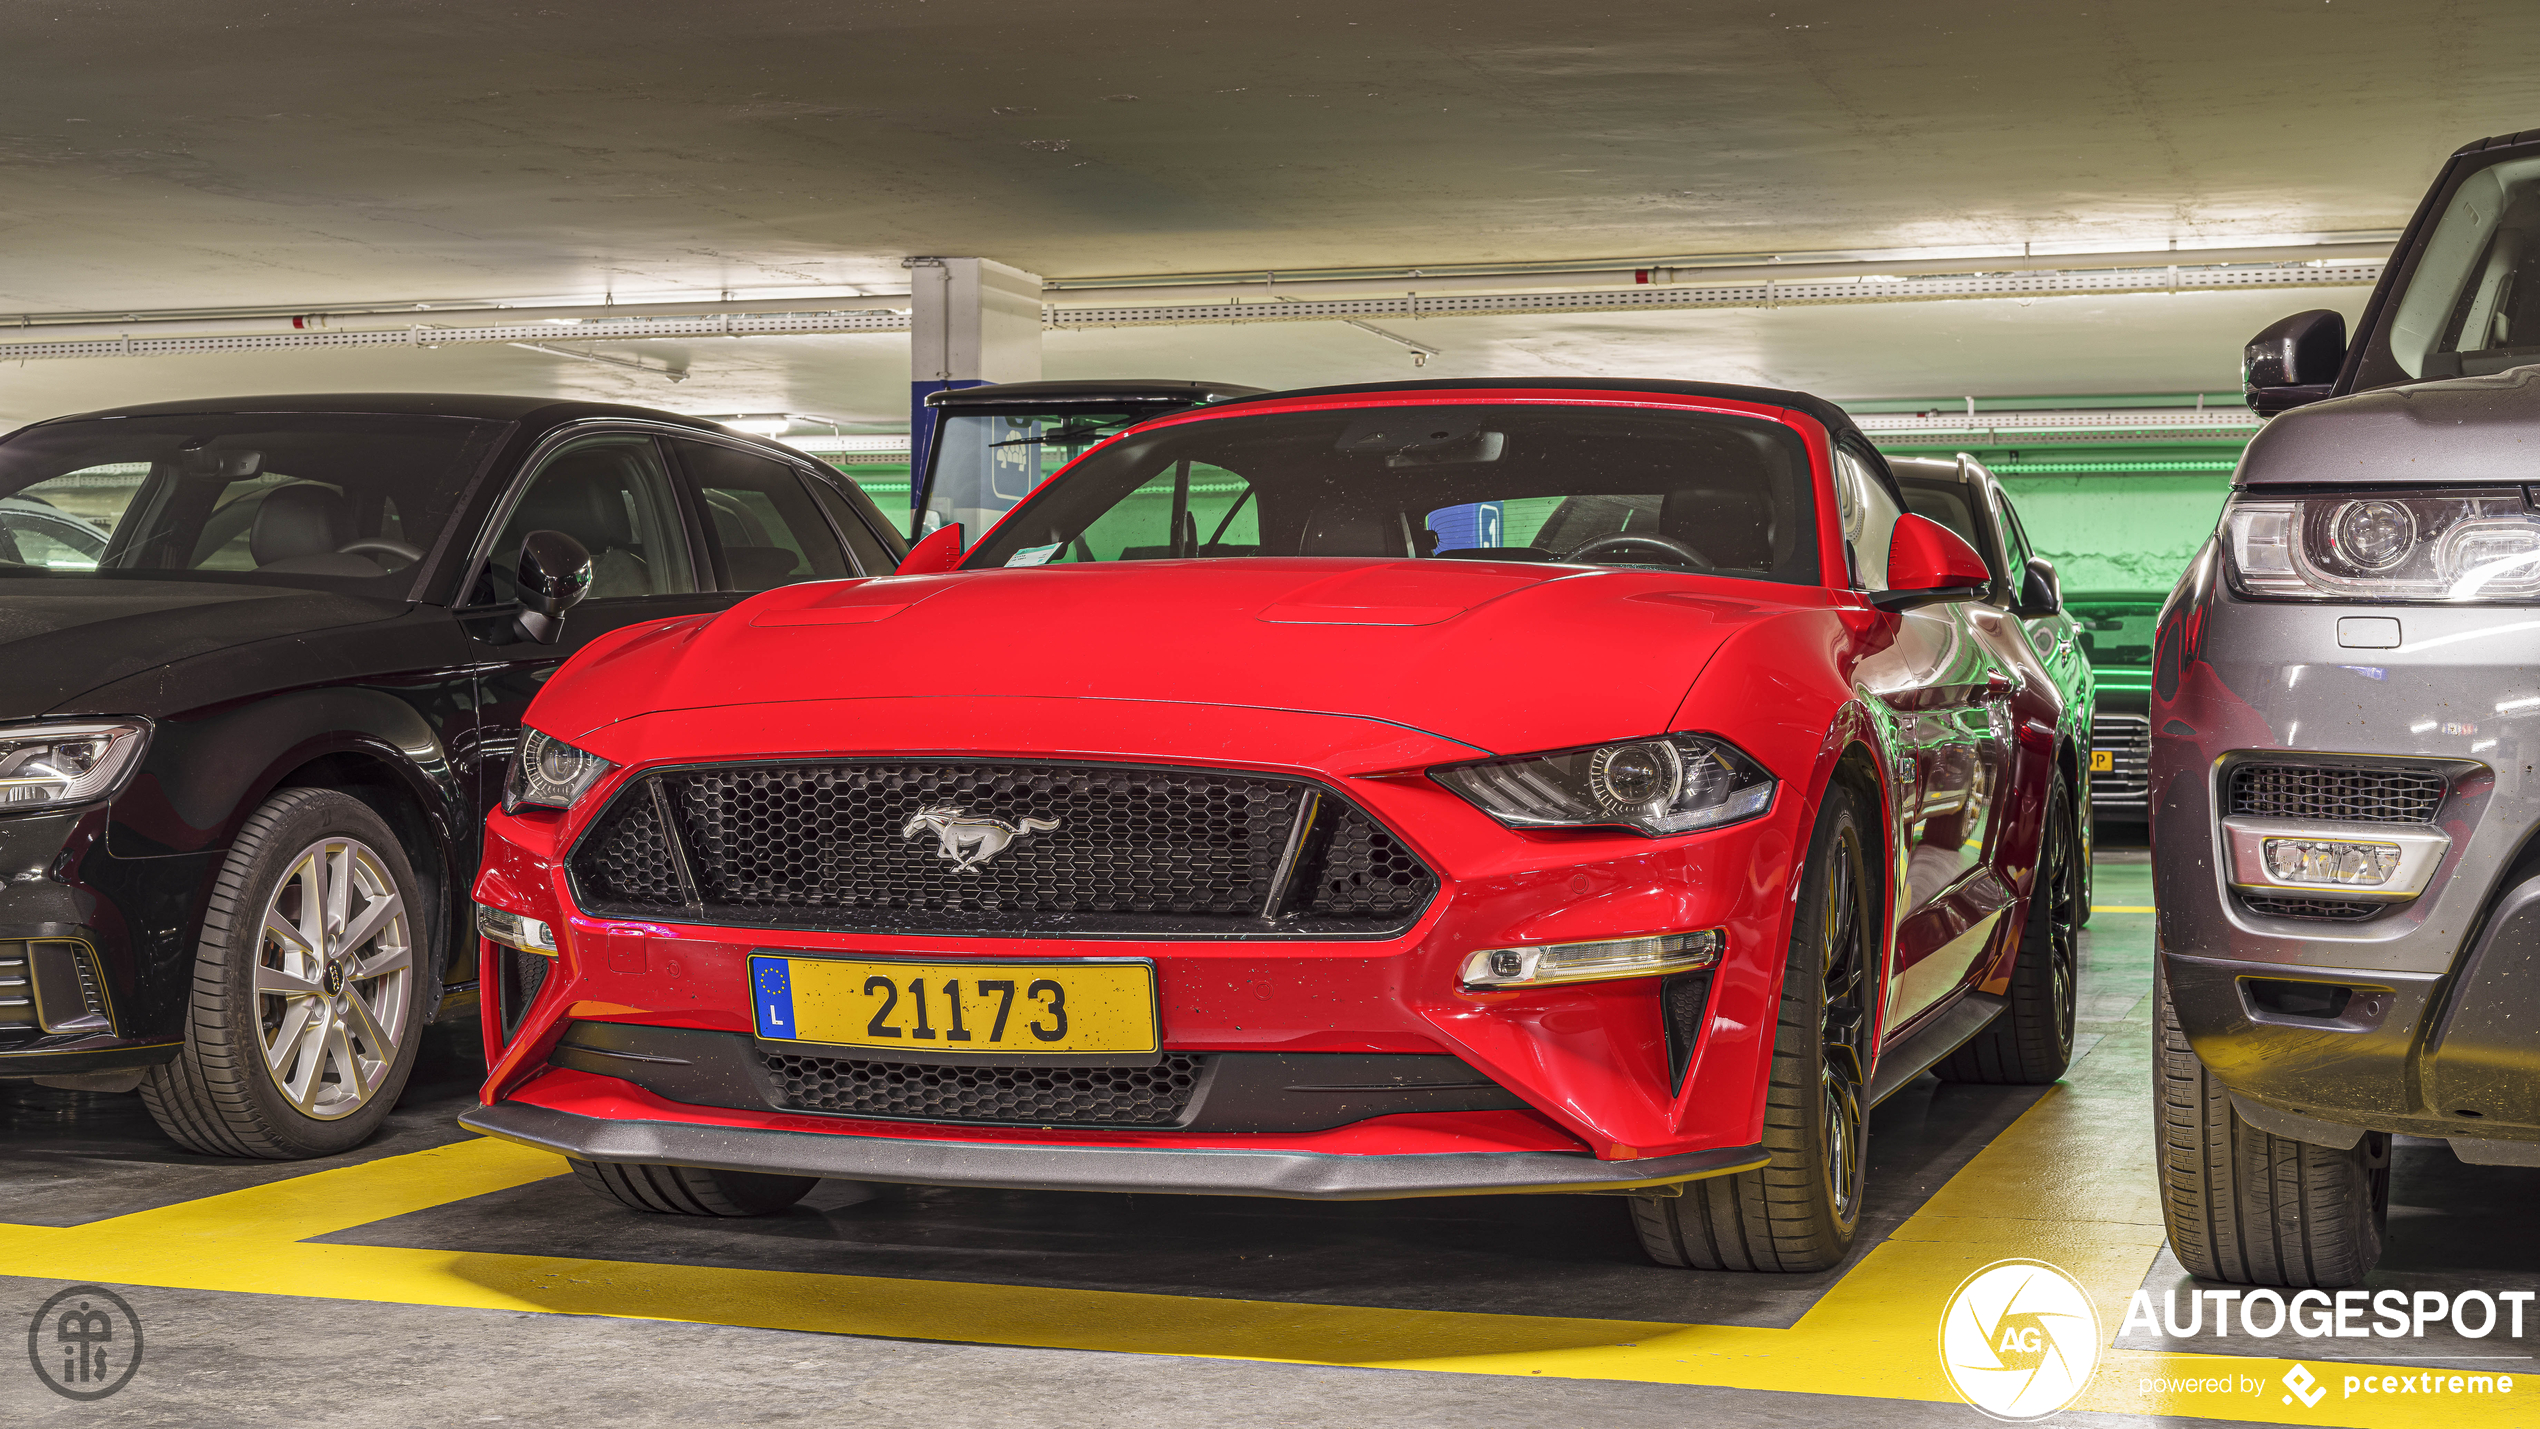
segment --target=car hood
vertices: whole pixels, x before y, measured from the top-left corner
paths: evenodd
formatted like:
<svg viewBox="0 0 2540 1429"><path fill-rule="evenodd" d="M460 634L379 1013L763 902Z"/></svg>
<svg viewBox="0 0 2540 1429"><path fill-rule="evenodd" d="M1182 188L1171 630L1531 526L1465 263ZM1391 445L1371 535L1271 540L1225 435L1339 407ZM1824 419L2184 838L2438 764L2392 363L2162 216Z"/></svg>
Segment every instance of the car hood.
<svg viewBox="0 0 2540 1429"><path fill-rule="evenodd" d="M1826 598L1818 589L1671 573L1496 562L1253 558L969 572L794 586L765 594L712 619L679 622L596 644L541 696L531 722L566 740L644 711L851 698L1089 698L1257 708L1377 719L1498 753L1552 749L1665 730L1709 657L1738 629Z"/></svg>
<svg viewBox="0 0 2540 1429"><path fill-rule="evenodd" d="M78 697L143 672L266 639L379 620L403 608L401 604L299 588L228 583L100 578L33 578L0 582L0 718L58 712L159 713L149 709L84 710Z"/></svg>
<svg viewBox="0 0 2540 1429"><path fill-rule="evenodd" d="M2432 381L2375 389L2298 408L2268 420L2245 449L2236 479L2247 486L2372 484L2517 485L2529 482L2534 452L2540 449L2540 365L2483 376Z"/></svg>

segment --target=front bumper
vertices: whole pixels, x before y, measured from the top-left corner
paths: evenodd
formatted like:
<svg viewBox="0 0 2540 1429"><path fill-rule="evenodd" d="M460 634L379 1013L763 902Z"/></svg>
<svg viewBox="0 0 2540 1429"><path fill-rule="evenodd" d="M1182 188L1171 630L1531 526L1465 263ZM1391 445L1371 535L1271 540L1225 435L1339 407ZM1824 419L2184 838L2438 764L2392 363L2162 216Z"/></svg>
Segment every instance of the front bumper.
<svg viewBox="0 0 2540 1429"><path fill-rule="evenodd" d="M2540 700L2530 699L2540 623L2494 610L2241 601L2223 588L2210 548L2191 569L2160 632L2153 707L2152 825L2159 936L2174 1007L2197 1055L2256 1120L2272 1113L2342 1127L2475 1141L2540 1142L2540 881L2528 855L2540 817L2540 784L2527 772L2540 751ZM2388 887L2423 892L2376 909L2357 892L2320 887L2316 915L2299 917L2301 888L2255 886L2224 825L2226 783L2236 762L2249 758L2436 771L2447 783L2431 824L2345 823L2344 837L2367 839L2393 829L2421 830L2427 866L2403 865ZM2403 643L2366 649L2341 646L2338 622L2362 613L2396 620ZM2303 823L2303 832L2335 834L2340 826Z"/></svg>
<svg viewBox="0 0 2540 1429"><path fill-rule="evenodd" d="M1761 1167L1770 1159L1760 1145L1618 1162L1560 1152L1477 1152L1404 1155L1314 1153L1280 1149L1072 1147L849 1136L812 1132L592 1117L519 1102L472 1109L460 1121L478 1132L585 1161L696 1166L725 1170L919 1185L1098 1192L1252 1196L1317 1200L1375 1200L1457 1195L1606 1192L1672 1185Z"/></svg>
<svg viewBox="0 0 2540 1429"><path fill-rule="evenodd" d="M109 850L109 806L57 813L30 813L0 818L0 1077L47 1077L130 1071L169 1060L181 1046L193 948L191 936L218 852L141 858L117 857Z"/></svg>

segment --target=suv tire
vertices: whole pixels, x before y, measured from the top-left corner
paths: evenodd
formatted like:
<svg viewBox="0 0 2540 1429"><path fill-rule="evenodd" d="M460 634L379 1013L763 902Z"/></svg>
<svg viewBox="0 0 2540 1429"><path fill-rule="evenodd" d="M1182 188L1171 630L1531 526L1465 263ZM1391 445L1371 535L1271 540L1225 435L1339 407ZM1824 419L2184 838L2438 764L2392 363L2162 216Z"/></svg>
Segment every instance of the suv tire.
<svg viewBox="0 0 2540 1429"><path fill-rule="evenodd" d="M1647 1255L1659 1264L1678 1267L1802 1273L1829 1270L1845 1258L1858 1230L1867 1145L1867 1012L1876 993L1876 927L1886 901L1873 883L1863 828L1852 797L1839 786L1828 790L1807 854L1780 1004L1764 1113L1763 1140L1772 1162L1755 1170L1688 1183L1679 1197L1631 1197L1635 1228Z"/></svg>
<svg viewBox="0 0 2540 1429"><path fill-rule="evenodd" d="M2270 1135L2240 1118L2223 1087L2205 1068L2181 1031L2156 954L2158 1021L2155 1028L2154 1083L2159 1181L2170 1246L2183 1269L2203 1280L2292 1288L2338 1288L2359 1285L2382 1254L2389 1198L2389 1137L2367 1131L2354 1147L2343 1151Z"/></svg>
<svg viewBox="0 0 2540 1429"><path fill-rule="evenodd" d="M739 1218L773 1214L797 1203L819 1183L817 1178L668 1165L599 1163L568 1159L575 1176L593 1193L627 1208L650 1213Z"/></svg>
<svg viewBox="0 0 2540 1429"><path fill-rule="evenodd" d="M167 1135L189 1151L215 1156L302 1159L347 1151L370 1138L394 1107L415 1065L425 1023L438 994L427 912L406 853L388 824L365 803L336 789L300 788L277 792L247 818L221 866L207 904L198 944L184 1044L176 1059L150 1069L139 1087L146 1107Z"/></svg>
<svg viewBox="0 0 2540 1429"><path fill-rule="evenodd" d="M2044 1085L2062 1078L2072 1061L2077 1013L2079 911L2087 897L2079 853L2080 842L2068 795L2060 782L2050 787L2045 829L2008 995L2008 1007L1981 1032L1931 1069L1944 1081L2004 1085Z"/></svg>

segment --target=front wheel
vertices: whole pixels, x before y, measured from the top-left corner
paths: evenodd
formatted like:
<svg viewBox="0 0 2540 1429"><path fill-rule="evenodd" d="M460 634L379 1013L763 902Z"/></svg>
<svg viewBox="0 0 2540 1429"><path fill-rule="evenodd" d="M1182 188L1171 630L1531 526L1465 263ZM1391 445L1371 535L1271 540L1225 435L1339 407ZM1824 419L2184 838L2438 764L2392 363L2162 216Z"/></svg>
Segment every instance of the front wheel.
<svg viewBox="0 0 2540 1429"><path fill-rule="evenodd" d="M1634 1222L1645 1252L1659 1265L1798 1273L1829 1270L1846 1256L1857 1233L1865 1172L1868 1103L1865 1070L1880 908L1860 817L1848 792L1830 789L1809 846L1780 1001L1762 1135L1771 1163L1757 1170L1690 1183L1677 1198L1633 1197Z"/></svg>
<svg viewBox="0 0 2540 1429"><path fill-rule="evenodd" d="M165 1133L188 1150L207 1155L296 1160L348 1150L370 1137L393 1108L413 1068L434 988L423 940L425 925L417 881L396 835L373 809L340 791L302 788L274 794L245 822L220 871L201 926L185 1042L178 1058L150 1070L140 1088L146 1106Z"/></svg>

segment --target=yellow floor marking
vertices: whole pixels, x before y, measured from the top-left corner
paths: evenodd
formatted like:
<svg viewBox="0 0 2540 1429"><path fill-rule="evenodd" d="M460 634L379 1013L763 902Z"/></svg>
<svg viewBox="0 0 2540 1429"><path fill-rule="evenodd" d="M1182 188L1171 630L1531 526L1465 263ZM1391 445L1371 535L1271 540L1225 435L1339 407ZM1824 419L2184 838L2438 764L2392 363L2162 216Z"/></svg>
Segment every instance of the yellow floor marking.
<svg viewBox="0 0 2540 1429"><path fill-rule="evenodd" d="M618 1317L861 1335L1436 1371L1692 1384L1939 1402L1955 1401L1937 1360L1936 1321L1949 1292L1971 1271L1994 1260L2027 1256L2060 1265L2091 1289L2110 1337L2163 1240L2149 1169L2151 1109L2132 1064L2113 1057L2049 1091L1787 1330L1357 1307L385 1247L310 1244L307 1238L563 1174L560 1158L487 1139L371 1162L71 1228L0 1225L0 1274L419 1305ZM2075 1409L2388 1428L2506 1423L2516 1401L2449 1396L2344 1399L2333 1389L2353 1366L2310 1362L2333 1392L2310 1409L2280 1403L2288 1360L2109 1350ZM2146 1393L2144 1380L2230 1374L2262 1388L2239 1396Z"/></svg>

